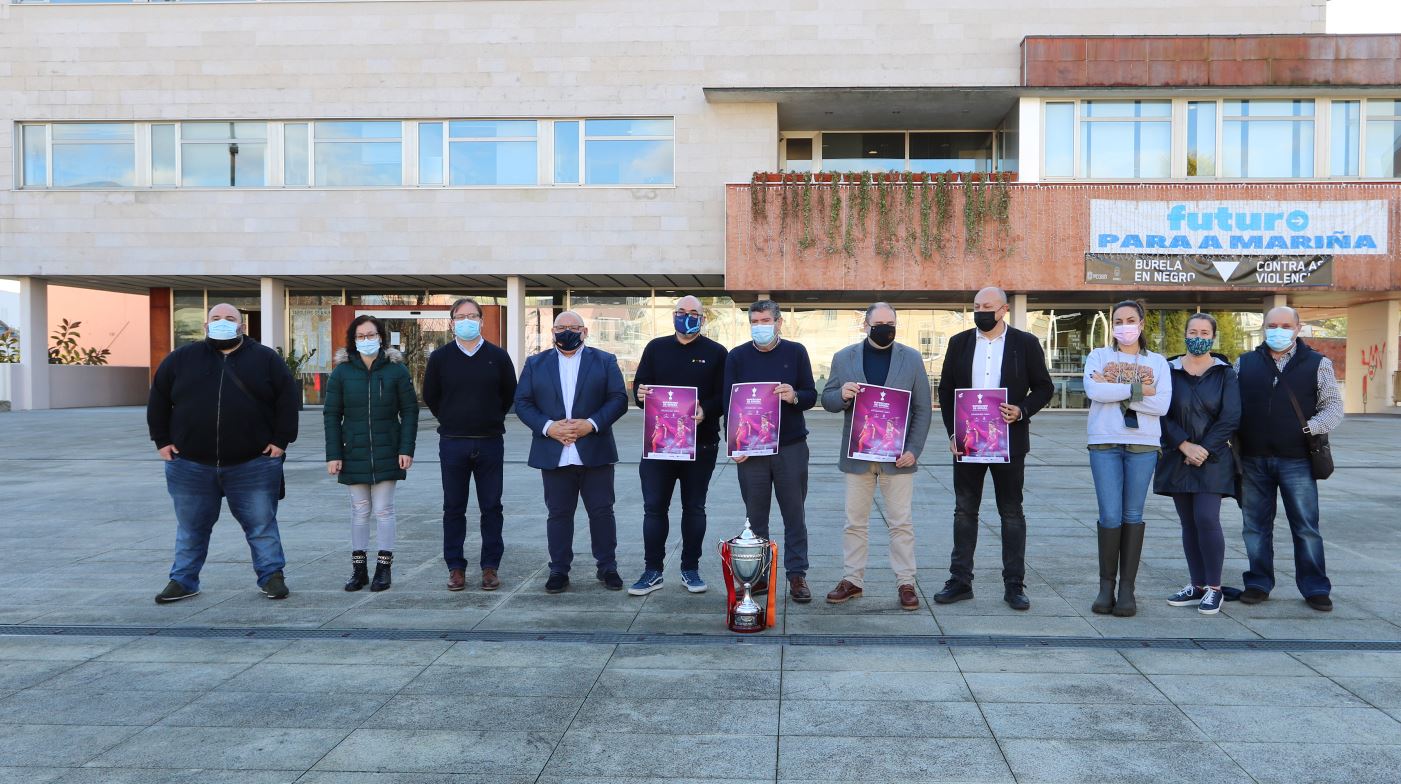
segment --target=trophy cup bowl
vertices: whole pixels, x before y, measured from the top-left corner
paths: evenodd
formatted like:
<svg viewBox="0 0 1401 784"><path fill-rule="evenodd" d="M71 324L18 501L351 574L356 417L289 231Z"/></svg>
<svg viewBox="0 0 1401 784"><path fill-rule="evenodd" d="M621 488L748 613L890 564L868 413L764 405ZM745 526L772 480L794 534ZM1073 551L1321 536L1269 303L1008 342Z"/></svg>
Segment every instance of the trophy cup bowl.
<svg viewBox="0 0 1401 784"><path fill-rule="evenodd" d="M768 541L756 536L746 521L745 531L740 535L723 543L723 549L727 551L727 563L732 574L742 583L743 591L741 598L731 609L731 628L738 632L760 632L766 625L762 607L752 598L752 588L768 571L771 565L772 551Z"/></svg>

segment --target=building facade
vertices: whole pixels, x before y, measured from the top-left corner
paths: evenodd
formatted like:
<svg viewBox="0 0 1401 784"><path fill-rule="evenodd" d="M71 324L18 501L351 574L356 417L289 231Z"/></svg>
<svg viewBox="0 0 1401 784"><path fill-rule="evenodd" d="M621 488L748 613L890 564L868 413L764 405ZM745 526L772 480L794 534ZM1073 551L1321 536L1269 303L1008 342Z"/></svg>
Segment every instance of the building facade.
<svg viewBox="0 0 1401 784"><path fill-rule="evenodd" d="M936 376L946 338L969 325L966 310L976 287L999 284L1014 294L1014 321L1042 337L1059 384L1056 406L1083 406L1079 361L1104 336L1106 306L1130 294L1148 300L1163 349L1172 349L1174 320L1196 308L1230 316L1230 351L1250 346L1264 306L1285 301L1303 310L1315 339L1343 341L1350 411L1392 405L1401 268L1397 260L1401 122L1401 36L1324 36L1323 0L1238 0L1047 4L1028 0L711 3L698 7L616 0L370 0L104 3L0 0L0 151L0 275L21 280L22 323L43 323L48 284L149 294L151 363L199 335L206 307L221 300L237 304L262 342L307 353L306 398L314 403L344 326L358 312L380 312L411 360L447 339L446 304L465 294L491 305L487 333L520 360L547 344L551 314L569 306L589 320L594 344L616 353L629 373L647 339L669 331L671 300L687 292L704 298L716 338L733 346L746 337L743 305L764 294L785 306L785 333L808 344L821 376L832 353L859 336L859 307L877 297L901 307L901 338L920 349ZM1283 227L1236 238L1202 217L1217 207ZM47 366L31 365L19 377L27 407L44 407L51 393ZM1199 247L1215 231L1221 250Z"/></svg>

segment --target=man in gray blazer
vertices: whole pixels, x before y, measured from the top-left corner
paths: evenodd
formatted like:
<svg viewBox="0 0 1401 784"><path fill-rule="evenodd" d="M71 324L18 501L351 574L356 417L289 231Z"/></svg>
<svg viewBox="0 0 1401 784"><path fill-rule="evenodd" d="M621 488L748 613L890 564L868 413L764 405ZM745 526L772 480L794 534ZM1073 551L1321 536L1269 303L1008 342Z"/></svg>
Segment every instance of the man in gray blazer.
<svg viewBox="0 0 1401 784"><path fill-rule="evenodd" d="M825 410L845 413L838 467L845 473L847 521L844 530L844 577L827 596L828 603L841 603L863 595L863 578L868 556L868 526L875 493L878 486L886 504L886 520L889 531L891 563L897 579L899 603L903 610L918 610L912 503L917 460L923 450L931 423L931 390L921 355L915 349L895 342L897 312L886 302L876 302L867 308L864 321L867 338L838 352L833 357L830 376L821 397ZM872 462L847 456L853 422L853 403L861 387L867 384L910 391L911 398L903 453L894 462Z"/></svg>

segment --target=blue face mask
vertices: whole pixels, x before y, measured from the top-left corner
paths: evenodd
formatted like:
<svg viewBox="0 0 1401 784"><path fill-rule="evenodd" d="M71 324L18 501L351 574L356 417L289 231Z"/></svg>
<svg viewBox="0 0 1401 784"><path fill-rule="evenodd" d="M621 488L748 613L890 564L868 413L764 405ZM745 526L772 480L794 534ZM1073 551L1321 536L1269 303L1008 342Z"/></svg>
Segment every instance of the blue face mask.
<svg viewBox="0 0 1401 784"><path fill-rule="evenodd" d="M462 319L453 322L453 330L455 335L459 338L465 341L474 341L480 336L481 330L481 322L476 320L468 319Z"/></svg>
<svg viewBox="0 0 1401 784"><path fill-rule="evenodd" d="M220 319L210 322L207 326L207 335L210 339L217 340L231 340L238 337L238 325L236 322Z"/></svg>
<svg viewBox="0 0 1401 784"><path fill-rule="evenodd" d="M1195 356L1199 356L1207 354L1210 350L1214 342L1214 338L1198 337L1186 337L1185 342L1186 348L1189 353Z"/></svg>
<svg viewBox="0 0 1401 784"><path fill-rule="evenodd" d="M1272 350L1282 352L1286 350L1294 344L1294 334L1293 330L1282 328L1270 328L1265 330L1265 341L1267 346Z"/></svg>
<svg viewBox="0 0 1401 784"><path fill-rule="evenodd" d="M766 346L774 342L776 335L776 329L774 324L751 324L751 335L752 339L757 345Z"/></svg>
<svg viewBox="0 0 1401 784"><path fill-rule="evenodd" d="M701 321L700 317L689 314L674 314L674 328L677 333L687 335L693 335L699 333L701 329Z"/></svg>
<svg viewBox="0 0 1401 784"><path fill-rule="evenodd" d="M380 340L378 337L366 340L355 340L356 350L362 355L369 356L377 354L380 349Z"/></svg>

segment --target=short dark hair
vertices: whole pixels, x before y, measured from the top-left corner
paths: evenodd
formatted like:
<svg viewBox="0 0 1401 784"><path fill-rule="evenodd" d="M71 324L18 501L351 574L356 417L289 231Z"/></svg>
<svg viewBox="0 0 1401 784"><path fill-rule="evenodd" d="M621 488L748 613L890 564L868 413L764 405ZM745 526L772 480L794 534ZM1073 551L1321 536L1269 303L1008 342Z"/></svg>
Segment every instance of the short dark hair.
<svg viewBox="0 0 1401 784"><path fill-rule="evenodd" d="M1137 300L1122 300L1114 305L1111 310L1111 326L1113 315L1118 310L1126 307L1134 309L1140 317L1140 322L1144 323L1146 328L1146 311L1142 302ZM1141 328L1138 340L1140 351L1147 351L1149 347L1146 330Z"/></svg>
<svg viewBox="0 0 1401 784"><path fill-rule="evenodd" d="M366 323L373 323L381 341L381 350L387 350L389 346L388 334L383 322L375 316L364 314L355 318L347 329L346 338L346 350L348 359L354 358L357 354L356 341L355 337L358 327Z"/></svg>
<svg viewBox="0 0 1401 784"><path fill-rule="evenodd" d="M1198 312L1189 316L1183 330L1189 329L1192 321L1199 320L1204 320L1210 324L1212 331L1212 336L1215 337L1218 331L1218 325L1216 319L1212 316L1203 312Z"/></svg>
<svg viewBox="0 0 1401 784"><path fill-rule="evenodd" d="M748 314L762 313L766 312L771 313L776 321L781 319L781 310L779 305L773 299L761 299L750 305L748 309Z"/></svg>
<svg viewBox="0 0 1401 784"><path fill-rule="evenodd" d="M879 308L887 308L891 310L893 315L897 310L888 302L882 301L878 301L869 305L865 310L864 321L869 324L872 313Z"/></svg>
<svg viewBox="0 0 1401 784"><path fill-rule="evenodd" d="M480 304L474 299L470 297L463 297L454 301L450 308L450 317L455 316L458 309L465 304L470 304L475 307L479 317L484 317L484 313Z"/></svg>

